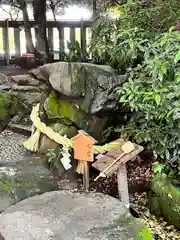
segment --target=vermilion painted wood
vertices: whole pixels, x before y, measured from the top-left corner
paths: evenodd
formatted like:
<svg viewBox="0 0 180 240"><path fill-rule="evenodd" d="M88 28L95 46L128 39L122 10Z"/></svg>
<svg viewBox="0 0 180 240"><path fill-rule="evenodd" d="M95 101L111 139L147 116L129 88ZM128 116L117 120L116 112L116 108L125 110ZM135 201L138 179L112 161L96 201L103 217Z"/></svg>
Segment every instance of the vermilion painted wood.
<svg viewBox="0 0 180 240"><path fill-rule="evenodd" d="M93 162L93 146L96 141L95 139L90 136L85 132L81 130L80 130L78 135L77 135L72 139L74 143L74 158L78 160L87 161Z"/></svg>

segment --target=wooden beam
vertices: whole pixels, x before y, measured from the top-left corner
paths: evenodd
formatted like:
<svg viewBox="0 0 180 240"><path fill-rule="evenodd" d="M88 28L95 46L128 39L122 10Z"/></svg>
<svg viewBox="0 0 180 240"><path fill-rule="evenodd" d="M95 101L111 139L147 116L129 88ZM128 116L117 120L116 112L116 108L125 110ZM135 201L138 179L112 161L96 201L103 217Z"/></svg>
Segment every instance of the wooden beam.
<svg viewBox="0 0 180 240"><path fill-rule="evenodd" d="M17 58L20 57L21 53L20 44L20 29L18 28L14 28L14 37L15 51L15 55Z"/></svg>
<svg viewBox="0 0 180 240"><path fill-rule="evenodd" d="M48 28L48 41L50 50L53 51L54 50L53 37L53 28Z"/></svg>
<svg viewBox="0 0 180 240"><path fill-rule="evenodd" d="M93 0L93 17L97 16L96 15L97 5L96 0Z"/></svg>
<svg viewBox="0 0 180 240"><path fill-rule="evenodd" d="M94 168L101 172L102 172L118 157L122 152L121 148L116 150L110 151L101 158L91 165L94 167ZM131 153L127 154L121 158L121 160L116 163L106 172L106 176L110 176L111 175L118 170L118 169L120 162L122 163L126 163L126 162L135 158L139 153L143 151L144 148L142 146L134 144L135 146L135 148Z"/></svg>
<svg viewBox="0 0 180 240"><path fill-rule="evenodd" d="M73 27L76 28L80 28L81 24L81 21L77 20L79 21L57 21L59 22L51 21L47 21L47 28L56 28L58 23L58 25L59 27L64 28L69 28ZM10 21L12 20L8 21L9 27L11 28L24 27L24 22L22 21ZM90 20L86 21L84 21L84 26L87 27L91 27L92 25L92 21ZM5 28L6 26L6 21L0 21L0 28ZM30 25L33 29L36 25L37 24L33 21L30 21Z"/></svg>
<svg viewBox="0 0 180 240"><path fill-rule="evenodd" d="M59 54L59 59L62 60L61 51L64 51L65 47L64 40L64 27L63 29L62 27L58 29L59 33L59 51L60 49Z"/></svg>
<svg viewBox="0 0 180 240"><path fill-rule="evenodd" d="M81 26L80 30L81 38L81 47L83 55L84 57L86 50L86 28L85 28L83 20L81 20Z"/></svg>
<svg viewBox="0 0 180 240"><path fill-rule="evenodd" d="M70 41L73 46L75 45L75 28L73 27L71 28L70 29Z"/></svg>
<svg viewBox="0 0 180 240"><path fill-rule="evenodd" d="M5 64L8 65L9 65L10 56L9 41L9 29L8 20L4 21L6 22L6 25L3 29L3 44L4 56Z"/></svg>

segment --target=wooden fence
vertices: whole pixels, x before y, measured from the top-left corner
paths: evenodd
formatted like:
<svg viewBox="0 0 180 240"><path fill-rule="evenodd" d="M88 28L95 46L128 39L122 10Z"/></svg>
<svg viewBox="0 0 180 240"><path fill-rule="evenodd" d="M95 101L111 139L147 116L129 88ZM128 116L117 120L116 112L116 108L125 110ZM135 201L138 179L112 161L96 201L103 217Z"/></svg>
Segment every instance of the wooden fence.
<svg viewBox="0 0 180 240"><path fill-rule="evenodd" d="M76 40L80 43L81 49L84 52L86 48L88 40L90 36L89 34L92 23L92 21L61 21L57 23L52 21L47 21L47 33L49 45L50 48L54 54L54 58L57 59L59 58L59 49L66 50L67 46L67 40L73 44L74 44ZM22 41L21 34L24 30L24 26L23 21L0 21L0 29L3 42L3 50L1 54L1 60L5 60L8 65L10 60L15 59L21 56L22 52ZM30 23L32 31L35 33L35 29L36 25L34 21L31 21ZM14 43L14 52L12 55L10 48L10 41L12 46ZM13 35L10 39L10 31L11 29L11 36L13 30ZM76 34L76 30L78 30L78 40ZM67 30L69 31L68 37L66 36ZM36 39L33 40L36 46ZM57 25L58 23L58 28L60 31L57 30ZM55 38L54 33L57 33ZM24 43L25 39L24 38L23 43ZM56 47L54 46L56 42ZM12 41L12 37L13 39L13 44Z"/></svg>

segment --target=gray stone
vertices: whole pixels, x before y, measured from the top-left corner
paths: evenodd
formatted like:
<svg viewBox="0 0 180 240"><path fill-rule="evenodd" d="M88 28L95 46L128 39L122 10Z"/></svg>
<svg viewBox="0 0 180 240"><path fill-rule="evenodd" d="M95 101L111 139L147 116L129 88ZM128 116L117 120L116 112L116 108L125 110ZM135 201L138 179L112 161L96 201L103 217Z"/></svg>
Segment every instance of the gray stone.
<svg viewBox="0 0 180 240"><path fill-rule="evenodd" d="M0 85L0 91L9 91L11 88L11 86L4 85Z"/></svg>
<svg viewBox="0 0 180 240"><path fill-rule="evenodd" d="M174 178L168 177L167 178L166 174L162 174L162 176L157 176L153 178L150 185L149 200L149 207L152 213L158 216L159 217L163 216L169 224L175 225L180 231L180 181Z"/></svg>
<svg viewBox="0 0 180 240"><path fill-rule="evenodd" d="M98 112L103 111L115 110L118 106L118 95L117 90L121 87L123 82L126 80L126 76L117 76L115 72L111 67L86 63L76 63L59 62L51 64L51 68L48 64L48 69L52 69L49 74L49 81L53 88L60 93L72 98L79 99L78 104L81 109L87 113L94 114ZM42 72L43 67L41 67Z"/></svg>
<svg viewBox="0 0 180 240"><path fill-rule="evenodd" d="M48 80L42 75L41 71L42 67L38 67L38 68L30 70L29 74L35 78L36 79L42 82L46 82ZM46 65L44 65L43 68L46 68ZM49 71L50 73L50 70Z"/></svg>
<svg viewBox="0 0 180 240"><path fill-rule="evenodd" d="M0 166L0 212L4 210L9 206L18 202L26 198L39 194L57 189L57 185L54 182L53 177L51 173L44 165L41 159L37 159L32 157L30 157L23 160L19 160L15 162L1 163Z"/></svg>
<svg viewBox="0 0 180 240"><path fill-rule="evenodd" d="M30 75L28 74L23 74L25 75L20 75L12 76L11 79L16 83L18 84L16 85L24 85L37 86L41 83L38 81Z"/></svg>
<svg viewBox="0 0 180 240"><path fill-rule="evenodd" d="M148 240L152 240L151 235L149 231L140 221L133 218L128 212L121 202L109 196L97 193L85 194L67 192L66 190L61 192L55 192L47 193L27 199L9 208L0 215L0 231L6 240L34 240L32 239L41 240L101 240Z"/></svg>
<svg viewBox="0 0 180 240"><path fill-rule="evenodd" d="M15 133L21 134L27 136L29 136L30 138L32 131L32 126L28 126L27 124L25 125L12 123L12 120L15 121L15 117L18 117L16 116L15 116L8 125L8 129L9 129Z"/></svg>
<svg viewBox="0 0 180 240"><path fill-rule="evenodd" d="M8 82L9 81L9 77L6 75L2 73L0 73L0 84L3 84Z"/></svg>
<svg viewBox="0 0 180 240"><path fill-rule="evenodd" d="M17 85L13 84L15 85L12 85L11 89L12 87L12 90L25 92L25 91L38 92L39 90L39 88L35 86L29 86L23 85L25 86L21 85L22 86Z"/></svg>
<svg viewBox="0 0 180 240"><path fill-rule="evenodd" d="M35 105L40 102L41 98L41 92L31 92L27 91L25 92L21 91L19 92L14 90L13 93L15 93L18 97L21 100L25 103L29 110L30 113L32 109L32 106Z"/></svg>

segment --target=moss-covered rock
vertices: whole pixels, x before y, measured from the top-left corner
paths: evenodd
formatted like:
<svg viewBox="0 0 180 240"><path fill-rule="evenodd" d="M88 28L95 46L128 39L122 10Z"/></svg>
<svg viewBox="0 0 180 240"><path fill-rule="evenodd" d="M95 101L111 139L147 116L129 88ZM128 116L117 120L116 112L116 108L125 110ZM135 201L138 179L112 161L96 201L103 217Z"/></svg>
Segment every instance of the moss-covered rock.
<svg viewBox="0 0 180 240"><path fill-rule="evenodd" d="M67 119L75 124L79 124L78 123L83 121L84 118L85 120L85 113L79 109L79 108L75 103L74 105L71 101L59 99L57 98L54 92L52 92L46 100L44 104L44 108L49 119L58 119L62 120Z"/></svg>
<svg viewBox="0 0 180 240"><path fill-rule="evenodd" d="M128 239L137 240L154 240L150 231L140 220L136 219L129 215L125 215L115 221L114 222L114 223L109 225L109 226L101 228L96 228L92 229L88 235L92 237L89 239L97 239L116 240L120 240L120 239L124 240Z"/></svg>
<svg viewBox="0 0 180 240"><path fill-rule="evenodd" d="M11 93L4 92L0 92L0 131L7 125L12 116L14 116L17 112L20 104L17 98L10 94Z"/></svg>
<svg viewBox="0 0 180 240"><path fill-rule="evenodd" d="M106 122L107 118L101 118L97 116L93 115L89 115L82 111L78 105L74 103L70 100L67 100L59 98L59 96L56 96L55 92L51 92L51 93L44 103L44 109L47 115L49 120L53 122L57 121L66 125L71 125L75 126L79 129L82 129L90 134L100 142L102 138L102 134L103 128Z"/></svg>
<svg viewBox="0 0 180 240"><path fill-rule="evenodd" d="M164 216L164 217L168 222L169 223L175 225L179 230L180 228L180 188L178 185L176 186L172 184L172 179L167 177L164 173L162 176L159 176L153 179L151 183L151 190L149 194L149 204L151 212L159 216Z"/></svg>
<svg viewBox="0 0 180 240"><path fill-rule="evenodd" d="M114 70L108 66L77 62L59 62L51 64L51 70L49 73L49 81L54 90L55 90L61 94L67 96L72 99L78 99L80 108L88 114L95 114L106 111L111 111L118 108L119 104L119 95L117 91L121 88L123 83L127 80L127 77L123 75L118 76ZM43 67L41 67L42 72Z"/></svg>

